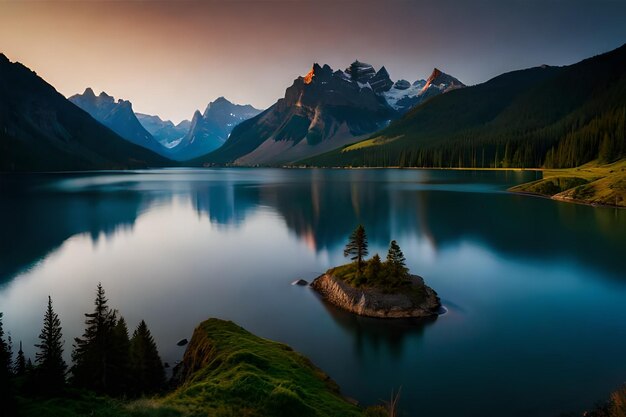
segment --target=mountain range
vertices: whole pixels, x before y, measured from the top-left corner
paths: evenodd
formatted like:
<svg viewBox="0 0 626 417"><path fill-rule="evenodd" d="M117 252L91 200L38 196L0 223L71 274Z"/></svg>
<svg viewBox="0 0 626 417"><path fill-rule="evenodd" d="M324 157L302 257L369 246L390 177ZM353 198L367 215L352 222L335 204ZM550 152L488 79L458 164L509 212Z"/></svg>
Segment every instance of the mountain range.
<svg viewBox="0 0 626 417"><path fill-rule="evenodd" d="M135 113L129 100L117 100L103 92L96 96L92 89L66 99L30 69L0 54L0 171L74 170L172 166L199 166L231 164L241 165L388 166L450 167L575 167L595 159L602 163L618 160L626 155L626 49L625 45L612 51L563 67L543 66L505 73L479 85L467 87L457 79L435 68L427 79L392 81L385 67L376 70L370 65L356 60L344 70L333 70L330 66L314 64L308 74L296 78L280 100L263 112L246 105L236 105L221 97L210 103L203 113L196 111L191 120L175 125L156 116Z"/></svg>
<svg viewBox="0 0 626 417"><path fill-rule="evenodd" d="M117 101L111 96L102 91L97 97L91 88L86 88L83 94L78 94L68 97L70 101L88 113L95 119L112 130L123 138L135 144L151 150L163 156L168 157L168 150L149 133L138 120L133 110L131 102L121 99Z"/></svg>
<svg viewBox="0 0 626 417"><path fill-rule="evenodd" d="M180 142L175 146L177 160L188 160L206 154L219 148L225 143L232 131L238 124L259 114L261 111L249 105L237 105L222 97L208 104L203 114L196 110L193 116L190 126L186 134L182 137Z"/></svg>
<svg viewBox="0 0 626 417"><path fill-rule="evenodd" d="M317 157L303 160L301 164L332 166L409 166L432 167L575 167L597 158L601 162L612 162L626 155L626 44L617 49L565 67L542 66L503 74L482 84L453 91L433 98L415 107L401 119L364 140Z"/></svg>
<svg viewBox="0 0 626 417"><path fill-rule="evenodd" d="M397 119L412 106L433 96L464 86L460 81L436 69L427 81L418 81L412 86L404 80L392 82L384 66L377 71L370 65L356 60L345 71L335 70L327 65L314 64L309 73L296 79L286 91L284 97L264 112L238 125L223 146L207 156L191 162L193 164L216 164L233 163L237 165L272 165L289 163L310 156L322 153L354 141L380 129Z"/></svg>
<svg viewBox="0 0 626 417"><path fill-rule="evenodd" d="M191 122L185 120L175 126L171 121L163 121L157 116L143 114L137 115L133 110L131 102L122 99L116 100L102 91L97 97L91 88L87 88L84 93L71 96L69 100L87 112L98 121L132 143L142 146L155 152L164 157L177 161L184 161L204 155L218 148L223 144L234 127L240 122L256 115L261 111L249 105L241 105L233 104L222 96L209 104L203 114L196 110Z"/></svg>
<svg viewBox="0 0 626 417"><path fill-rule="evenodd" d="M145 148L131 143L100 123L64 97L35 73L20 63L13 63L4 55L0 53L0 171L50 171L104 169L125 169L168 165L168 160Z"/></svg>
<svg viewBox="0 0 626 417"><path fill-rule="evenodd" d="M159 116L140 113L135 112L135 115L143 127L160 143L167 148L171 148L177 145L183 136L189 131L191 124L190 120L184 120L176 125L169 120L162 120Z"/></svg>

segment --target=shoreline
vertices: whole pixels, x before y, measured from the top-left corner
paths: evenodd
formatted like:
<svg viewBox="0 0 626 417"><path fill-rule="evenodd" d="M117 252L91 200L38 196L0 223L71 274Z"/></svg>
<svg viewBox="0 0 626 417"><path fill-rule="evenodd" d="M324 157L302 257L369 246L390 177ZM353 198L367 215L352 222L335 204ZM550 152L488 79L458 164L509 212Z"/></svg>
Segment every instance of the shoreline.
<svg viewBox="0 0 626 417"><path fill-rule="evenodd" d="M510 187L507 191L518 194L543 197L562 202L586 205L594 207L626 208L626 158L611 163L603 164L593 161L575 168L551 169L544 170L543 177L544 178Z"/></svg>
<svg viewBox="0 0 626 417"><path fill-rule="evenodd" d="M411 274L412 286L424 291L423 298L417 301L408 294L400 292L386 294L379 290L374 288L361 289L353 287L342 280L328 273L324 273L311 282L311 287L321 296L323 300L345 311L361 316L366 317L390 319L413 318L430 319L438 317L442 304L437 294L433 289L426 285L421 277Z"/></svg>
<svg viewBox="0 0 626 417"><path fill-rule="evenodd" d="M605 204L587 202L583 200L569 199L561 198L552 196L545 194L537 193L526 191L516 191L511 189L519 186L515 186L505 190L509 193L522 196L529 197L539 198L563 203L567 203L586 206L598 208L626 209L626 206L611 205Z"/></svg>
<svg viewBox="0 0 626 417"><path fill-rule="evenodd" d="M609 186L602 184L593 189L596 182L618 177L612 167L619 168L622 164L626 166L624 160L602 166L596 165L592 162L576 168L553 169L547 168L501 168L441 167L411 167L389 166L365 167L324 167L287 165L279 166L241 166L231 165L200 167L182 166L142 168L138 171L163 170L207 170L228 168L243 169L302 169L315 170L319 169L328 170L420 170L429 171L433 170L442 171L476 171L495 172L499 171L543 173L542 178L512 186L504 191L514 194L533 197L540 197L560 202L584 205L592 207L613 208L626 209L626 190L618 183L617 187ZM610 198L598 196L599 201L588 201L584 199L558 195L573 191L576 187L561 190L554 194L530 190L530 188L544 181L555 180L566 177L583 178L589 182L579 187L588 187L592 189L589 199L596 198L596 194L600 194L608 188L616 191L615 203L609 202ZM81 175L137 173L138 169L109 169L107 170L52 171L30 171L18 172L14 171L0 172L0 175L11 177L18 177L33 175Z"/></svg>

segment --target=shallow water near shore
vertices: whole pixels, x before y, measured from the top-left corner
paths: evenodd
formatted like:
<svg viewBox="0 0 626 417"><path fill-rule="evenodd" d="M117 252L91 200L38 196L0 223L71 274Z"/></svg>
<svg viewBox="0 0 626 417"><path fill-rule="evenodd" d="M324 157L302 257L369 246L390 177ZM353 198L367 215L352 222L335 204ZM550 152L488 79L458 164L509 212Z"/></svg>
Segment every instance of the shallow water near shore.
<svg viewBox="0 0 626 417"><path fill-rule="evenodd" d="M14 341L23 341L25 354L32 357L48 293L52 297L62 322L68 358L72 339L82 333L84 313L91 311L96 283L102 282L112 306L119 309L131 328L144 318L156 338L164 360L174 365L184 351L175 342L190 337L195 325L208 317L228 318L260 336L288 343L313 361L339 383L344 394L364 404L376 404L402 386L401 409L409 416L550 416L591 407L626 380L626 211L569 204L505 192L510 186L535 179L541 173L518 171L352 170L216 169L204 170L173 169L144 171L0 176L0 310ZM346 262L341 253L350 231L361 222L368 232L371 253L385 254L389 241L396 238L407 258L409 267L437 291L448 312L433 321L389 321L356 317L325 304L310 288L290 285L297 277L311 281L328 268Z"/></svg>

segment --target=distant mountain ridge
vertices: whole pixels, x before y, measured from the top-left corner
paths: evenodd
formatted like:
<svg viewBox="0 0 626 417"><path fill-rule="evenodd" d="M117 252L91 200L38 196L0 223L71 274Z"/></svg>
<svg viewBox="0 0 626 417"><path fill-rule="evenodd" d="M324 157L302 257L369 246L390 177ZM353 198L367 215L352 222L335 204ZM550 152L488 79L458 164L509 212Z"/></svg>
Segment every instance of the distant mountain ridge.
<svg viewBox="0 0 626 417"><path fill-rule="evenodd" d="M0 53L0 171L43 171L135 168L166 165L172 162L144 148L131 144L65 98L35 73L20 63L13 63L4 55Z"/></svg>
<svg viewBox="0 0 626 417"><path fill-rule="evenodd" d="M117 101L112 97L103 92L96 96L91 88L86 88L83 94L78 94L68 97L70 101L87 112L98 121L112 130L122 137L135 144L151 150L165 157L169 156L169 152L162 144L155 140L151 134L143 127L137 118L129 101L120 99Z"/></svg>
<svg viewBox="0 0 626 417"><path fill-rule="evenodd" d="M257 115L260 111L249 105L237 105L221 97L210 103L202 115L199 111L195 112L191 122L184 120L179 125L175 125L170 121L164 121L157 116L142 114L134 114L131 102L121 99L117 100L102 91L97 97L91 88L87 88L84 93L72 96L68 99L89 113L97 120L117 133L132 143L142 146L168 158L178 161L186 161L206 154L218 148L225 142L233 128L242 121Z"/></svg>
<svg viewBox="0 0 626 417"><path fill-rule="evenodd" d="M299 163L328 166L406 166L429 167L575 167L595 159L602 163L610 163L626 156L626 44L619 48L565 67L542 66L503 74L484 83L454 91L436 97L415 107L402 118L367 139L313 158L304 159Z"/></svg>
<svg viewBox="0 0 626 417"><path fill-rule="evenodd" d="M186 134L182 137L180 143L176 145L177 159L182 160L186 160L198 157L206 154L222 146L228 138L235 126L244 121L258 115L261 111L250 105L243 105L235 104L223 97L219 97L214 101L209 103L203 113L196 111L193 116Z"/></svg>
<svg viewBox="0 0 626 417"><path fill-rule="evenodd" d="M412 89L405 88L405 84L392 82L385 67L375 70L371 65L357 60L345 70L333 70L330 66L315 64L305 76L298 77L286 91L285 96L263 113L237 126L223 146L210 154L191 162L196 164L231 163L239 165L273 165L287 163L309 156L325 152L381 129L391 121L398 118L414 104L434 95L465 86L459 80L438 71L426 88Z"/></svg>
<svg viewBox="0 0 626 417"><path fill-rule="evenodd" d="M135 113L138 120L147 131L160 143L167 148L171 148L177 145L185 134L189 131L191 124L190 120L184 120L176 125L169 120L162 120L159 116L140 113Z"/></svg>

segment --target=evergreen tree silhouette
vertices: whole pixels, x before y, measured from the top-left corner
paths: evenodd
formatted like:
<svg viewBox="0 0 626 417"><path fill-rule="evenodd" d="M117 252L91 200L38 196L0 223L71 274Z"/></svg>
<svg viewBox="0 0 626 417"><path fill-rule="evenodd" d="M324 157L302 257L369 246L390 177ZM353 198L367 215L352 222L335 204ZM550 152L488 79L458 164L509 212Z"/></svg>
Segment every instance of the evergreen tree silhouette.
<svg viewBox="0 0 626 417"><path fill-rule="evenodd" d="M39 336L40 343L35 345L39 349L35 356L35 362L37 365L37 385L46 392L55 391L62 387L65 383L65 374L67 367L63 359L63 350L62 328L58 314L54 312L52 301L49 295L47 307L44 317L43 327Z"/></svg>
<svg viewBox="0 0 626 417"><path fill-rule="evenodd" d="M0 312L0 417L8 417L13 415L14 409L14 402L12 389L10 381L10 369L11 365L10 361L8 345L4 338L4 332L2 320L3 316L3 312Z"/></svg>
<svg viewBox="0 0 626 417"><path fill-rule="evenodd" d="M132 386L130 360L130 342L127 325L125 319L121 315L113 329L112 336L113 338L111 348L111 374L110 378L111 384L111 392L117 394L129 394Z"/></svg>
<svg viewBox="0 0 626 417"><path fill-rule="evenodd" d="M72 369L73 383L77 386L107 393L112 388L110 379L114 366L114 361L112 361L112 355L114 340L114 329L116 325L116 311L109 308L103 287L100 282L97 287L94 313L85 313L85 319L86 328L82 337L75 338L74 349L72 355L73 365Z"/></svg>
<svg viewBox="0 0 626 417"><path fill-rule="evenodd" d="M165 377L164 368L158 352L156 344L144 320L142 320L134 332L130 344L132 374L134 379L134 386L137 390L136 394L147 394L159 391L165 385Z"/></svg>
<svg viewBox="0 0 626 417"><path fill-rule="evenodd" d="M22 347L22 343L20 340L19 344L19 348L16 359L14 365L14 374L17 376L22 376L25 374L26 370L26 361Z"/></svg>

